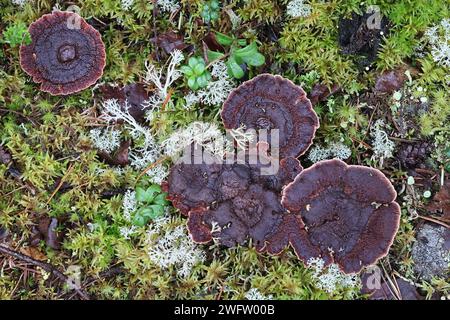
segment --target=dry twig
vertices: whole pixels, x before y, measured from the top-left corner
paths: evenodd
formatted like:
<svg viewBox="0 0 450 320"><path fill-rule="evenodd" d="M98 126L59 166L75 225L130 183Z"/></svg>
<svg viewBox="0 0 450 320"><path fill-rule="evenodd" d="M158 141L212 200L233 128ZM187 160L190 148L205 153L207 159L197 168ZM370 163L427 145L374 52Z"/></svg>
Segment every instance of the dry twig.
<svg viewBox="0 0 450 320"><path fill-rule="evenodd" d="M52 274L61 281L66 283L70 280L66 275L52 265L43 261L39 261L29 256L16 251L0 243L0 253L6 255L7 255L25 262L39 267L48 272ZM79 287L76 284L72 283L73 288L81 299L86 300L90 299L87 293L86 293Z"/></svg>

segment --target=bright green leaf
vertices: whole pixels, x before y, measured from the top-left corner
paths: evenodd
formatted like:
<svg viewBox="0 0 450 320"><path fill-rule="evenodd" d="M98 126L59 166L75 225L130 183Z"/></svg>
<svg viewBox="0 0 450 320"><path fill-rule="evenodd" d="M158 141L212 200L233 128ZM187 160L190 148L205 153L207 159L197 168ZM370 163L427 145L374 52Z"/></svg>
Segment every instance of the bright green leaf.
<svg viewBox="0 0 450 320"><path fill-rule="evenodd" d="M181 66L180 69L182 72L184 74L189 77L193 75L193 69L191 67L187 66Z"/></svg>
<svg viewBox="0 0 450 320"><path fill-rule="evenodd" d="M196 90L198 89L198 85L195 77L193 76L188 79L188 84L189 88L193 89L191 90Z"/></svg>
<svg viewBox="0 0 450 320"><path fill-rule="evenodd" d="M141 187L137 187L136 190L136 201L140 202L144 202L146 199L146 190Z"/></svg>
<svg viewBox="0 0 450 320"><path fill-rule="evenodd" d="M225 46L229 46L233 43L234 39L233 38L226 35L222 33L218 32L216 32L216 39L218 43Z"/></svg>
<svg viewBox="0 0 450 320"><path fill-rule="evenodd" d="M226 63L228 71L229 74L235 78L238 79L242 78L244 76L244 72L240 66L236 61L234 57L230 57Z"/></svg>
<svg viewBox="0 0 450 320"><path fill-rule="evenodd" d="M235 55L240 57L242 58L250 56L258 52L256 42L252 42L251 44L243 48L235 50L234 53Z"/></svg>
<svg viewBox="0 0 450 320"><path fill-rule="evenodd" d="M197 63L199 64L195 65L193 69L195 74L197 75L201 75L205 70L205 66L204 63Z"/></svg>
<svg viewBox="0 0 450 320"><path fill-rule="evenodd" d="M189 66L193 69L198 63L198 59L195 57L191 57L189 60L188 65L189 63Z"/></svg>
<svg viewBox="0 0 450 320"><path fill-rule="evenodd" d="M238 41L237 41L239 46L245 46L247 45L247 41L244 39L238 39Z"/></svg>
<svg viewBox="0 0 450 320"><path fill-rule="evenodd" d="M207 76L208 75L204 74L202 75L197 78L197 82L198 86L202 88L207 86L208 83Z"/></svg>
<svg viewBox="0 0 450 320"><path fill-rule="evenodd" d="M250 56L242 57L245 63L251 66L260 66L264 64L265 62L265 57L261 54L258 52L257 52Z"/></svg>
<svg viewBox="0 0 450 320"><path fill-rule="evenodd" d="M207 52L208 61L211 62L222 58L224 55L223 53L209 50Z"/></svg>
<svg viewBox="0 0 450 320"><path fill-rule="evenodd" d="M170 202L166 200L167 196L167 193L162 193L160 194L154 198L153 203L159 205L168 205L169 203Z"/></svg>

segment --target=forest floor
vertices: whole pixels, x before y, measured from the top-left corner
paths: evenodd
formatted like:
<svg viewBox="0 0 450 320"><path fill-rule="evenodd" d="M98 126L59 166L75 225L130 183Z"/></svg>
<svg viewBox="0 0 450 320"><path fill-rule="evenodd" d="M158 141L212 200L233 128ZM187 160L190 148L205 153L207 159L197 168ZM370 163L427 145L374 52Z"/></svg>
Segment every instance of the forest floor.
<svg viewBox="0 0 450 320"><path fill-rule="evenodd" d="M0 299L433 299L450 299L450 92L450 13L445 1L410 0L380 1L341 0L228 0L95 0L73 1L34 0L0 0ZM174 139L192 141L215 137L225 132L220 116L223 103L230 92L243 82L263 73L281 75L303 88L312 102L320 122L312 146L299 159L304 169L323 159L339 158L349 164L368 166L381 170L394 186L401 209L400 227L386 256L360 274L345 274L333 267L305 266L289 248L277 256L257 252L250 242L228 249L218 243L194 244L189 237L185 217L167 201L145 198L149 190L165 195L159 187L166 179L172 163L170 155L180 148ZM20 66L20 46L30 44L29 25L44 15L59 10L76 12L100 33L106 49L106 64L102 77L87 89L68 95L55 96L43 91ZM381 289L366 288L372 274L380 275ZM127 121L122 113L125 100L129 109ZM243 58L236 54L242 48L247 50ZM147 203L154 209L148 216Z"/></svg>

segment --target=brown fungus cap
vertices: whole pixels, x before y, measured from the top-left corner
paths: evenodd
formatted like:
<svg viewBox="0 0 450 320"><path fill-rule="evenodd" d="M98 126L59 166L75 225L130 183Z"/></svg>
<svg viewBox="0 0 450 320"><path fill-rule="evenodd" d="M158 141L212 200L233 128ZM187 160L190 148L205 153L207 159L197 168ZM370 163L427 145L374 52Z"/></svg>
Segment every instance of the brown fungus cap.
<svg viewBox="0 0 450 320"><path fill-rule="evenodd" d="M327 256L322 256L321 253L320 248L313 244L308 237L308 234L305 228L305 225L299 214L288 213L283 215L283 220L272 234L265 239L265 246L259 250L262 252L267 252L274 255L280 254L287 246L291 245L299 259L306 262L311 258L320 257L324 259L324 264L327 265L332 262L331 257Z"/></svg>
<svg viewBox="0 0 450 320"><path fill-rule="evenodd" d="M216 189L217 179L221 172L222 168L222 164L208 164L204 163L198 164L192 164L178 163L171 168L167 182L163 184L163 190L168 193L167 199L171 201L174 207L178 208L183 214L187 215L192 210L200 210L205 209L218 198Z"/></svg>
<svg viewBox="0 0 450 320"><path fill-rule="evenodd" d="M372 168L346 164L340 160L334 159L319 162L307 169L302 171L283 191L282 205L291 212L300 214L305 227L299 227L300 233L307 232L308 245L314 246L320 250L320 256L327 262L333 261L339 265L344 272L349 273L358 272L365 266L373 264L380 258L386 255L392 243L399 226L400 206L395 201L396 193L390 181L378 170ZM300 258L305 257L311 258L310 252L303 253L303 242L298 246L291 242Z"/></svg>
<svg viewBox="0 0 450 320"><path fill-rule="evenodd" d="M20 62L23 70L33 77L33 81L41 84L41 90L54 95L66 95L80 91L87 88L93 84L102 76L105 63L105 48L100 33L91 26L76 13L70 12L55 11L54 13L45 15L30 25L29 30L33 42L29 45L20 46Z"/></svg>
<svg viewBox="0 0 450 320"><path fill-rule="evenodd" d="M223 107L221 115L225 128L230 129L236 129L243 125L248 129L279 129L279 149L280 158L289 157L297 157L305 152L311 144L319 124L318 118L303 89L289 80L277 75L262 74L242 84L230 94Z"/></svg>
<svg viewBox="0 0 450 320"><path fill-rule="evenodd" d="M266 190L259 185L251 185L243 193L235 197L225 201L219 202L208 210L201 212L190 213L188 220L188 228L194 241L201 243L207 242L214 237L218 237L220 244L230 247L233 247L238 244L242 244L249 238L253 239L253 243L258 249L264 245L266 237L273 233L281 222L283 215L287 212L281 207L279 196L273 191Z"/></svg>
<svg viewBox="0 0 450 320"><path fill-rule="evenodd" d="M278 172L271 175L261 175L261 168L265 166L260 162L253 164L248 164L248 157L246 163L221 164L176 164L172 168L165 188L169 194L168 199L172 201L173 205L189 216L188 221L188 228L194 241L200 243L208 242L214 237L219 238L221 244L230 247L241 244L251 237L257 248L262 248L267 237L277 230L278 225L282 222L282 216L288 212L281 206L281 191L283 186L293 180L294 174L299 173L302 169L298 160L291 158L282 159ZM263 143L262 150L267 151L267 144Z"/></svg>

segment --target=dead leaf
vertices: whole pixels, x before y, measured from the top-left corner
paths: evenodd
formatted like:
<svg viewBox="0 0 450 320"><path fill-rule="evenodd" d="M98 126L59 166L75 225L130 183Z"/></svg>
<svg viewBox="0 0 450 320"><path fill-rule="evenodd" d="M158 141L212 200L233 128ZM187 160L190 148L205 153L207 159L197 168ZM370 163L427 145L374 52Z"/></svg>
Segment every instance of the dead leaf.
<svg viewBox="0 0 450 320"><path fill-rule="evenodd" d="M441 188L438 193L436 193L431 202L428 204L427 209L431 211L432 212L442 212L443 214L442 219L448 222L450 222L450 179L447 179L444 184Z"/></svg>
<svg viewBox="0 0 450 320"><path fill-rule="evenodd" d="M129 153L128 153L131 142L132 141L124 141L116 152L114 156L114 160L116 165L124 166L128 164L129 162L129 157L128 159Z"/></svg>
<svg viewBox="0 0 450 320"><path fill-rule="evenodd" d="M327 98L340 90L340 86L336 84L331 87L333 88L329 89L326 85L318 83L316 84L315 84L310 93L308 96L313 106L317 104L319 102L327 100Z"/></svg>
<svg viewBox="0 0 450 320"><path fill-rule="evenodd" d="M142 123L145 119L145 112L147 111L145 107L144 102L149 99L149 95L143 83L134 83L122 87L118 86L103 85L99 88L101 93L104 100L115 99L125 108L125 102L127 102L128 111L135 120Z"/></svg>
<svg viewBox="0 0 450 320"><path fill-rule="evenodd" d="M8 235L9 234L8 229L1 227L0 228L0 240L1 240L5 239Z"/></svg>
<svg viewBox="0 0 450 320"><path fill-rule="evenodd" d="M124 86L123 90L127 102L128 110L135 120L139 122L144 122L145 118L146 109L144 103L146 101L150 98L146 90L144 85L141 83L135 83L128 85Z"/></svg>
<svg viewBox="0 0 450 320"><path fill-rule="evenodd" d="M103 85L99 87L100 92L102 96L103 100L115 99L119 101L120 103L124 103L125 101L125 94L120 86L104 85Z"/></svg>
<svg viewBox="0 0 450 320"><path fill-rule="evenodd" d="M399 68L401 69L386 71L379 75L376 81L375 88L375 92L380 93L386 93L391 94L395 91L400 89L403 85L403 84L406 79L405 70L404 68Z"/></svg>
<svg viewBox="0 0 450 320"><path fill-rule="evenodd" d="M58 232L57 233L58 221L56 218L45 218L40 220L38 227L39 232L40 232L44 239L47 245L48 246L53 249L58 250L61 248L62 234Z"/></svg>
<svg viewBox="0 0 450 320"><path fill-rule="evenodd" d="M220 52L224 52L225 50L223 46L218 43L216 39L216 35L212 32L209 32L202 40L203 44L206 45L207 49L214 51Z"/></svg>
<svg viewBox="0 0 450 320"><path fill-rule="evenodd" d="M384 281L378 285L378 288L369 288L368 285L369 282L368 279L371 275L370 273L362 273L361 278L362 286L361 293L370 295L368 299L373 300L423 300L423 297L419 293L417 289L414 285L403 279L398 277L395 280L397 288L392 284ZM400 296L396 296L398 291L399 291Z"/></svg>
<svg viewBox="0 0 450 320"><path fill-rule="evenodd" d="M7 165L11 163L12 159L12 158L9 152L2 146L0 146L0 163L3 164Z"/></svg>
<svg viewBox="0 0 450 320"><path fill-rule="evenodd" d="M32 258L39 261L45 261L47 260L47 256L38 249L34 247L24 247L19 249L21 253L31 257Z"/></svg>
<svg viewBox="0 0 450 320"><path fill-rule="evenodd" d="M125 166L129 164L129 148L131 144L131 141L127 140L129 141L123 141L118 149L112 154L99 150L97 153L101 159L105 161L108 164L112 165Z"/></svg>
<svg viewBox="0 0 450 320"><path fill-rule="evenodd" d="M163 48L164 51L168 54L172 52L172 51L176 49L181 50L185 49L187 46L184 41L184 37L180 34L177 33L173 31L170 31L159 35L151 40L153 42L159 47Z"/></svg>

